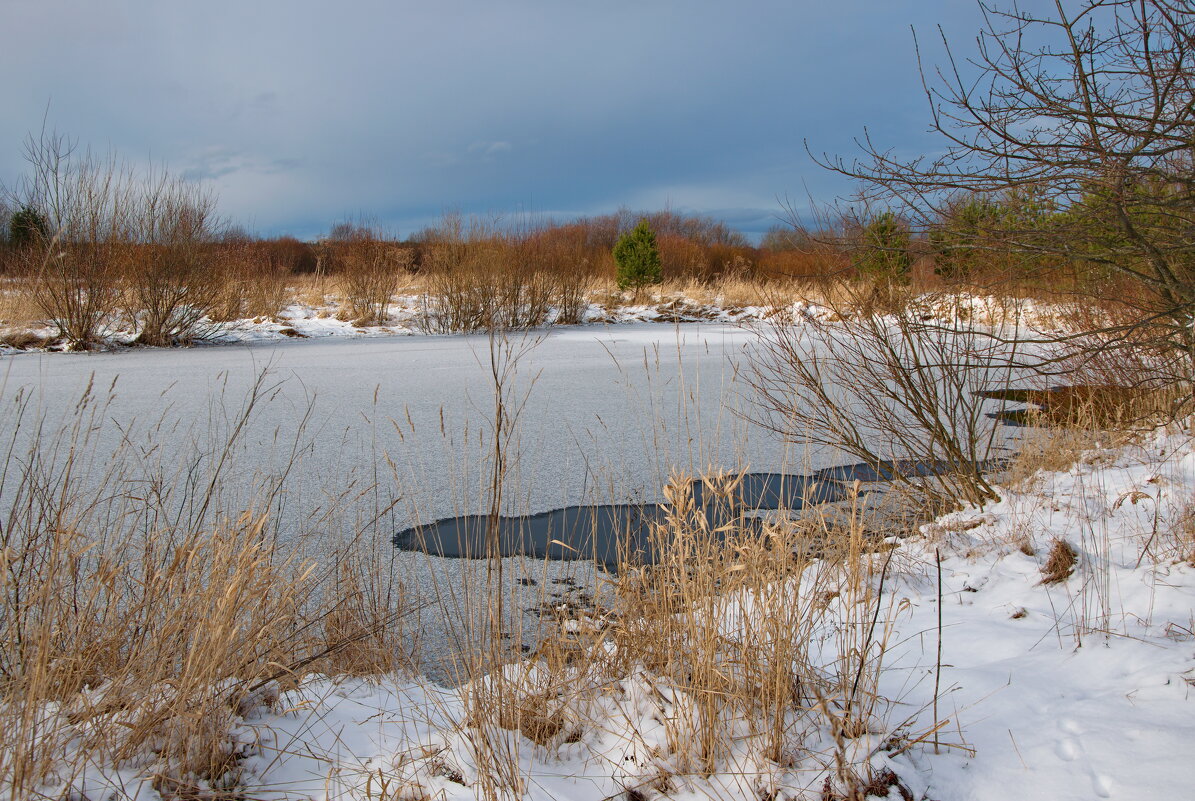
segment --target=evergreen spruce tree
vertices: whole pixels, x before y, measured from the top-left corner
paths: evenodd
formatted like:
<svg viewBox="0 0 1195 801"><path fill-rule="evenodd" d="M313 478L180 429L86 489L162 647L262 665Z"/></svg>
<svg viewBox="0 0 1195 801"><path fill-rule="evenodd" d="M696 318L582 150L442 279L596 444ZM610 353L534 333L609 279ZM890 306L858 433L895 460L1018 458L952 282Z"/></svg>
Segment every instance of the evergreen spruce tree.
<svg viewBox="0 0 1195 801"><path fill-rule="evenodd" d="M613 249L613 256L617 265L616 280L620 290L632 289L637 293L646 285L658 283L662 280L662 266L655 235L645 219L641 219L634 229L620 237Z"/></svg>
<svg viewBox="0 0 1195 801"><path fill-rule="evenodd" d="M48 226L42 214L34 207L24 204L11 218L9 226L9 243L12 247L19 248L41 244L48 239Z"/></svg>
<svg viewBox="0 0 1195 801"><path fill-rule="evenodd" d="M874 217L863 230L863 254L858 266L863 273L872 277L897 281L905 281L913 260L909 251L910 234L907 226L890 211L886 211Z"/></svg>

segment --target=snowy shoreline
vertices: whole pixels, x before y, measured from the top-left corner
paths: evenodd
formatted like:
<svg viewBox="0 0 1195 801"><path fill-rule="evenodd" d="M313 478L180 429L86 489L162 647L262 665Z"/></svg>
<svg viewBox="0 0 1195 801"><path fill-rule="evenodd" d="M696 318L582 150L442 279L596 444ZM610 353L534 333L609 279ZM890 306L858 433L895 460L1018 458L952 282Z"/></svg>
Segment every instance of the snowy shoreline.
<svg viewBox="0 0 1195 801"><path fill-rule="evenodd" d="M204 335L194 341L195 345L214 346L331 338L373 338L415 336L455 336L486 333L482 331L442 333L438 330L434 316L427 316L424 299L417 295L395 295L385 324L358 325L358 321L344 319L334 298L320 304L292 302L273 316L204 323L199 327ZM749 326L776 319L797 320L804 318L833 322L838 313L822 303L797 298L781 306L735 305L718 300L706 302L683 295L662 295L648 302L611 305L589 302L581 316L581 323L560 324L558 310L550 310L544 325L532 330L575 329L641 323L680 325L695 323ZM1060 309L1031 300L949 293L922 296L912 300L928 319L985 326L1026 325L1039 330L1057 330ZM54 342L54 328L0 326L0 354L28 352L54 352L63 348ZM110 326L103 331L101 348L144 347L136 344L136 332L127 327ZM30 342L18 348L3 340L16 341L25 336Z"/></svg>
<svg viewBox="0 0 1195 801"><path fill-rule="evenodd" d="M848 753L878 774L895 777L887 797L993 799L1182 798L1190 785L1185 759L1195 732L1195 576L1192 529L1195 512L1195 437L1172 430L1120 448L1091 450L1069 471L1037 474L1027 487L1003 489L998 503L951 513L892 545L892 570L884 592L895 615L879 689L885 711L869 734L849 744ZM386 786L395 798L474 798L483 770L469 732L464 692L405 677L341 678L316 676L282 695L265 693L228 734L230 747L239 750L243 784L253 798L368 798ZM560 715L586 714L575 733L537 745L509 731L528 799L606 799L650 783L662 770L671 776L669 798L816 798L834 771L835 743L825 739L788 765L770 762L749 746L750 738L710 776L669 773L671 747L659 722L673 706L658 699L645 672L569 700ZM45 783L53 797L155 799L152 756L134 764L73 766L65 753L62 773L76 777L67 784ZM1042 569L1054 542L1066 541L1076 556L1070 576L1047 584ZM935 652L941 637L940 691L934 708ZM935 731L940 748L929 739L901 740L902 732Z"/></svg>

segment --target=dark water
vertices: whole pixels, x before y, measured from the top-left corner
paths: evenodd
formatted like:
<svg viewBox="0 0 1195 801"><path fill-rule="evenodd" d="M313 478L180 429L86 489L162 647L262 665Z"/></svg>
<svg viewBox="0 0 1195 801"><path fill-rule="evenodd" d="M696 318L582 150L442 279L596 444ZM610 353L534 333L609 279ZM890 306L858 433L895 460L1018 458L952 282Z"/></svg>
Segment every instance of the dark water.
<svg viewBox="0 0 1195 801"><path fill-rule="evenodd" d="M982 391L976 393L985 398L1034 405L1020 408L1002 408L998 411L986 413L988 417L1008 426L1015 427L1029 427L1040 420L1041 410L1045 405L1049 393L1060 391L1063 387L1056 387L1045 390L1013 389Z"/></svg>
<svg viewBox="0 0 1195 801"><path fill-rule="evenodd" d="M631 553L648 551L647 537L653 523L663 518L663 513L659 506L639 505L596 505L570 507L532 515L498 518L498 542L501 555L559 559L593 559L608 566L617 562L620 547ZM395 535L393 541L397 548L424 552L443 557L482 558L486 555L486 539L489 517L483 514L446 519L408 529Z"/></svg>
<svg viewBox="0 0 1195 801"><path fill-rule="evenodd" d="M1091 384L1054 385L1045 389L1007 389L977 392L984 398L1031 405L1025 408L1005 409L987 415L1005 425L1020 427L1028 427L1051 423L1073 424L1097 422L1110 414L1109 420L1117 420L1117 408L1148 394L1150 390L1146 388Z"/></svg>
<svg viewBox="0 0 1195 801"><path fill-rule="evenodd" d="M664 511L659 505L578 505L532 515L497 518L499 554L554 559L592 559L609 568L626 559L648 564L654 561L649 537L654 524L663 521ZM698 479L691 484L696 513L704 515L713 529L734 521L743 526L760 525L754 518L741 516L746 511L797 510L810 506L848 499L852 483L890 482L895 474L925 477L950 468L947 462L930 463L910 460L882 463L874 467L862 464L826 468L807 475L771 473L743 474L730 499L717 497ZM483 514L438 520L401 531L392 538L397 548L447 557L484 558L488 517Z"/></svg>

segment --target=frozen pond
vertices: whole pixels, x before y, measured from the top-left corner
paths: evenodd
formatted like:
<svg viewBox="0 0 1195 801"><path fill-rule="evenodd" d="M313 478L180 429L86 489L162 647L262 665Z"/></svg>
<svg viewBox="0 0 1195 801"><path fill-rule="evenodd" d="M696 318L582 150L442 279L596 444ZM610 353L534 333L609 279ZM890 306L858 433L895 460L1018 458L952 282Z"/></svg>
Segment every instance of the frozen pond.
<svg viewBox="0 0 1195 801"><path fill-rule="evenodd" d="M46 447L57 431L76 429L82 482L115 476L121 492L131 496L206 477L221 459L217 508L231 512L250 506L263 489L284 476L283 490L271 496L280 540L311 556L355 533L374 548L383 571L401 581L412 604L427 604L413 640L432 675L447 679L446 655L461 649L462 622L485 605L479 563L399 551L391 545L395 534L438 521L461 520L462 543L475 536L467 522L489 512L489 479L495 415L495 364L502 378L507 413L516 420L508 432L501 514L543 522L541 557L561 529L595 528L604 509L619 520L629 510L661 500L664 483L709 469L739 470L766 476L745 485L762 498L776 492L766 473L832 478L830 468L853 461L839 454L790 449L734 412L748 408L740 375L755 333L721 324L633 324L555 329L493 343L487 337L439 336L311 340L266 344L80 354L21 354L4 359L2 432L20 454L35 437ZM593 592L597 580L593 563L512 558L503 574L524 644L534 640L540 619L525 610ZM195 505L195 492L171 499L176 506ZM567 511L578 506L596 507L589 520ZM240 425L247 398L257 396L256 406ZM92 399L80 414L79 399L90 385Z"/></svg>
<svg viewBox="0 0 1195 801"><path fill-rule="evenodd" d="M494 414L489 341L484 337L419 337L302 341L279 344L80 354L22 354L5 359L3 395L10 401L23 390L51 429L69 418L89 381L101 399L114 387L94 449L106 454L123 438L166 421L155 440L165 461L196 447L214 448L264 370L266 391L239 440L245 453L226 480L248 482L254 470L267 474L293 464L290 513L297 516L326 501L324 493L342 491L349 478L377 483L401 500L394 512L411 523L487 511L483 482ZM749 462L752 470L783 470L785 452L773 438L744 424L731 410L744 406L734 372L744 364L742 350L754 334L729 326L644 324L553 330L530 339L514 334L509 347L524 350L507 391L511 407L522 405L512 441L505 513L533 513L583 502L621 503L656 500L673 467L691 470ZM16 416L7 412L3 423L6 435Z"/></svg>
<svg viewBox="0 0 1195 801"><path fill-rule="evenodd" d="M44 445L82 419L82 481L116 474L124 493L141 493L158 474L168 482L206 474L219 459L256 384L260 400L239 432L219 478L220 508L233 511L249 504L271 480L287 475L274 509L281 539L317 556L321 545L361 531L378 549L379 561L406 585L411 603L431 603L419 623L418 649L434 675L448 677L438 659L461 646L447 618L463 619L479 605L477 565L394 550L393 533L444 518L485 513L495 404L490 341L485 337L418 337L306 340L282 343L74 354L21 354L3 359L3 435L16 438L16 454L36 436ZM736 376L754 334L731 326L635 324L606 327L563 328L528 336L514 335L495 355L522 352L505 386L509 409L519 411L507 450L509 465L502 509L506 515L533 514L580 504L633 504L657 501L674 468L693 473L709 466L800 473L811 464L788 464L783 446L733 413L745 405ZM515 558L506 572L517 615L558 586L589 591L595 580L592 566L581 563L544 565ZM537 618L523 619L524 640L534 640ZM76 409L88 385L93 399L81 416Z"/></svg>

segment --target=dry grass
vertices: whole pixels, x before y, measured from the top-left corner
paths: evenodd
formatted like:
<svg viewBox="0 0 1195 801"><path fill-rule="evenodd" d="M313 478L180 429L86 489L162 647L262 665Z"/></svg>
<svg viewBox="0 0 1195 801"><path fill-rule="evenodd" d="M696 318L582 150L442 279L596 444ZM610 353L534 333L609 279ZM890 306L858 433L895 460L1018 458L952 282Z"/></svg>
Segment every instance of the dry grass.
<svg viewBox="0 0 1195 801"><path fill-rule="evenodd" d="M0 323L15 331L36 327L41 319L41 313L26 283L18 278L8 278L0 281Z"/></svg>
<svg viewBox="0 0 1195 801"><path fill-rule="evenodd" d="M724 722L741 718L759 726L767 755L781 763L799 749L803 732L793 721L793 711L820 708L837 734L851 740L870 730L878 701L874 686L886 645L882 630L872 631L862 623L876 613L880 601L875 580L880 565L867 554L863 522L857 515L849 529L834 538L814 520L799 526L783 524L756 531L742 524L734 496L736 477L706 477L705 491L718 499L713 521L696 509L686 481L674 484L666 522L654 532L655 548L663 556L653 567L628 571L619 586L621 623L613 634L624 671L639 665L685 689L694 703L676 738L696 747L686 756L693 771L709 771L729 753L733 729ZM839 638L839 662L824 672L809 649L825 633ZM847 615L837 621L825 613L832 603Z"/></svg>
<svg viewBox="0 0 1195 801"><path fill-rule="evenodd" d="M1122 447L1140 439L1143 434L1172 415L1182 393L1172 388L1148 389L1120 386L1079 385L1054 391L1038 390L1014 390L1006 393L1009 400L1034 404L1024 416L1028 426L1016 454L1008 466L1007 484L1014 489L1030 488L1038 474L1066 471L1083 459L1085 453L1101 448Z"/></svg>
<svg viewBox="0 0 1195 801"><path fill-rule="evenodd" d="M775 288L739 274L733 274L709 280L688 279L670 280L649 289L649 294L655 302L660 303L680 298L709 306L738 307L764 305L769 294L775 292Z"/></svg>
<svg viewBox="0 0 1195 801"><path fill-rule="evenodd" d="M31 331L18 328L19 329L0 330L0 345L20 350L42 348L49 344L50 339L44 335Z"/></svg>
<svg viewBox="0 0 1195 801"><path fill-rule="evenodd" d="M1179 554L1185 554L1185 561L1195 567L1195 503L1193 501L1179 517L1174 526L1174 532L1178 545Z"/></svg>
<svg viewBox="0 0 1195 801"><path fill-rule="evenodd" d="M814 749L835 766L826 786L843 798L854 798L883 778L852 756L859 738L892 731L889 700L880 695L878 684L896 610L882 590L892 553L874 547L857 504L845 529L813 515L801 522L753 527L742 518L734 496L738 475L711 475L704 479L706 496L718 498L712 519L698 511L687 481L672 482L665 521L654 530L652 540L657 559L649 567L627 560L597 614L565 620L559 632L543 641L533 661L499 670L488 664L473 680L470 713L463 727L499 777L494 794L516 787L518 755L503 732L517 732L551 752L608 725L633 729L643 702L656 705L654 719L665 725L666 743L653 751L657 771L647 771L645 784L627 788L628 795L667 791L716 771L738 772L747 787L756 778L741 756L750 752L781 768L796 768ZM921 734L901 734L913 741Z"/></svg>
<svg viewBox="0 0 1195 801"><path fill-rule="evenodd" d="M1098 445L1099 433L1087 429L1046 427L1034 430L1023 438L1016 454L1009 464L1006 480L1007 485L1015 489L1029 489L1040 474L1065 471L1078 462L1085 453Z"/></svg>
<svg viewBox="0 0 1195 801"><path fill-rule="evenodd" d="M1045 563L1041 568L1042 584L1052 584L1061 583L1071 576L1077 563L1077 554L1072 546L1063 539L1054 539Z"/></svg>
<svg viewBox="0 0 1195 801"><path fill-rule="evenodd" d="M323 274L307 274L299 276L293 276L288 282L288 288L290 299L294 302L313 307L327 305L330 297L334 296L339 292L338 283L334 277Z"/></svg>
<svg viewBox="0 0 1195 801"><path fill-rule="evenodd" d="M240 425L265 392L260 383L236 420L223 451L199 454L180 468L156 463L127 439L111 454L98 452L99 422L105 419L106 402L85 395L69 425L56 434L29 437L39 424L27 399L16 397L6 411L16 422L0 483L5 522L0 541L0 792L14 798L33 797L51 787L69 787L89 766L138 764L155 775L154 785L166 798L219 797L238 785L242 745L230 733L237 718L248 715L310 672L378 673L397 668L400 607L392 589L377 577L359 544L331 545L319 564L299 555L292 542L281 548L270 511L281 487L266 488L249 508L228 507L219 489Z"/></svg>

